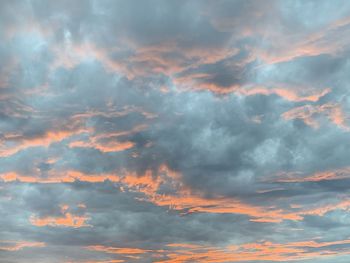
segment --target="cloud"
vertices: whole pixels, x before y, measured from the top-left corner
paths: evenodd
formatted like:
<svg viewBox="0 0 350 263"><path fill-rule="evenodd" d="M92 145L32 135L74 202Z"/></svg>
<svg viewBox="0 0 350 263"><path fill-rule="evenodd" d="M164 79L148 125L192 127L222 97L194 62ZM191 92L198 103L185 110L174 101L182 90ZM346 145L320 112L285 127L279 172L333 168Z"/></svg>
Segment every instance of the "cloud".
<svg viewBox="0 0 350 263"><path fill-rule="evenodd" d="M292 242L282 244L263 241L256 243L248 243L228 246L223 248L189 244L167 244L165 248L161 250L145 250L134 248L119 248L99 246L100 245L87 247L87 249L100 252L120 254L126 256L133 254L151 254L151 257L157 262L185 262L189 261L204 262L243 262L260 261L262 260L271 262L292 261L306 259L311 259L315 257L326 258L331 258L337 254L347 254L350 252L346 249L344 249L340 246L349 244L349 240L325 242L312 240L308 241ZM328 248L327 253L319 250L323 248Z"/></svg>
<svg viewBox="0 0 350 263"><path fill-rule="evenodd" d="M0 250L7 251L16 251L21 250L27 248L36 248L45 247L45 243L41 242L37 242L21 241L0 241L1 247L0 245Z"/></svg>
<svg viewBox="0 0 350 263"><path fill-rule="evenodd" d="M306 124L312 127L317 128L320 126L315 116L322 114L325 114L329 119L329 120L337 126L343 129L348 130L347 122L347 118L344 114L340 106L335 104L326 104L315 106L307 105L295 108L289 111L285 112L282 116L285 120L299 119L303 120Z"/></svg>
<svg viewBox="0 0 350 263"><path fill-rule="evenodd" d="M292 261L348 262L349 216L348 184L349 180L349 98L347 89L349 81L349 5L341 1L216 1L123 1L63 1L46 3L40 0L24 1L3 1L0 6L0 210L1 261L6 262L219 262L269 262Z"/></svg>
<svg viewBox="0 0 350 263"><path fill-rule="evenodd" d="M61 209L62 216L58 217L53 217L49 216L47 217L43 217L31 216L30 219L30 223L35 226L40 227L50 226L55 227L59 226L68 227L72 227L77 228L82 227L86 227L90 226L85 222L90 218L86 216L84 216L74 215L69 212L69 206L67 205L63 205L62 204Z"/></svg>

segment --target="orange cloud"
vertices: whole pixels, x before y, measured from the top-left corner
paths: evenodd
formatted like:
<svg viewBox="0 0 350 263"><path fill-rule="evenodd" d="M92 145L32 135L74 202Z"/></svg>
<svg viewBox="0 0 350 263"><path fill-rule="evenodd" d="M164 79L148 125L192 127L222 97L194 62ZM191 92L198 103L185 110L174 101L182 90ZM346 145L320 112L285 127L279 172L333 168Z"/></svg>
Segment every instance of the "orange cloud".
<svg viewBox="0 0 350 263"><path fill-rule="evenodd" d="M80 147L85 148L93 148L98 150L104 153L124 151L132 148L136 145L130 141L118 141L118 137L126 136L145 130L148 126L145 124L141 124L136 126L129 130L120 131L114 132L105 132L89 136L88 141L73 141L68 144L70 148ZM154 114L137 109L133 108L134 109L129 109L124 112L120 112L107 114L107 116L112 117L115 113L118 117L120 114L127 114L133 111L138 111L147 118L151 119L152 118L156 118ZM98 116L103 113L98 113L94 112L96 113L91 113L75 115L73 119L86 118L94 116Z"/></svg>
<svg viewBox="0 0 350 263"><path fill-rule="evenodd" d="M112 247L108 247L100 245L94 245L96 246L91 246L85 247L89 250L97 251L102 252L113 254L128 254L126 255L133 254L142 254L152 251L138 248L128 248Z"/></svg>
<svg viewBox="0 0 350 263"><path fill-rule="evenodd" d="M25 248L41 247L45 247L46 245L46 244L42 242L38 242L20 241L0 241L0 250L11 251L16 251L21 250Z"/></svg>
<svg viewBox="0 0 350 263"><path fill-rule="evenodd" d="M346 199L347 200L341 200L335 203L331 203L317 206L318 207L310 207L299 212L299 214L306 215L313 215L322 216L327 213L331 211L338 210L344 210L348 211L350 208L350 200Z"/></svg>
<svg viewBox="0 0 350 263"><path fill-rule="evenodd" d="M345 130L349 131L350 129L346 123L347 118L341 108L339 104L327 103L328 104L319 105L313 106L315 105L307 105L295 108L285 112L282 116L285 120L300 119L304 121L304 123L314 128L319 128L319 122L316 117L322 115L326 115L330 121L339 127Z"/></svg>
<svg viewBox="0 0 350 263"><path fill-rule="evenodd" d="M280 222L284 220L301 220L302 216L292 213L288 213L279 209L274 209L246 204L239 200L217 196L209 199L202 197L200 193L196 193L184 186L181 179L182 175L170 169L167 166L163 165L159 167L158 176L153 175L151 171L147 171L143 176L136 177L130 174L124 177L120 180L128 189L135 190L144 194L145 198L139 198L139 200L151 202L159 206L166 206L173 210L186 211L185 213L193 213L197 212L210 213L228 213L243 214L252 217L251 221L270 222ZM174 189L174 194L168 194L160 193L158 188L162 185L168 185Z"/></svg>
<svg viewBox="0 0 350 263"><path fill-rule="evenodd" d="M69 171L43 178L32 176L24 176L13 173L1 174L0 178L6 182L18 181L28 183L69 183L77 180L92 183L98 183L107 180L120 183L123 189L144 194L144 197L139 197L138 200L150 202L159 206L166 206L172 209L182 211L189 213L201 212L206 213L232 213L248 215L254 220L268 222L280 222L283 220L299 220L303 217L292 213L287 213L281 210L267 208L246 204L236 199L217 196L211 199L202 197L200 193L194 193L183 185L180 174L171 170L164 165L159 167L158 172L147 171L142 175L138 175L134 173L126 173L118 175L108 174L95 174L91 175L82 173L77 171ZM40 225L49 225L60 224L74 225L74 218L71 214L67 214L61 219L54 218L32 219L33 223ZM174 194L166 194L159 192L160 185L167 185L174 189ZM83 218L78 218L78 222L85 222Z"/></svg>
<svg viewBox="0 0 350 263"><path fill-rule="evenodd" d="M8 157L17 153L25 149L33 147L47 147L53 143L61 141L75 135L87 132L87 130L83 129L77 129L79 130L65 131L49 131L42 135L37 137L31 138L25 138L20 135L9 135L5 136L6 142L1 145L0 143L0 157Z"/></svg>
<svg viewBox="0 0 350 263"><path fill-rule="evenodd" d="M327 88L319 92L320 91L315 91L309 90L307 94L299 94L299 93L298 89L295 89L291 87L285 88L271 88L259 86L248 86L237 90L237 93L244 96L250 96L258 94L267 95L275 94L289 101L293 101L298 102L307 101L314 102L318 101L321 97L325 95L331 91L331 89Z"/></svg>
<svg viewBox="0 0 350 263"><path fill-rule="evenodd" d="M91 225L86 224L86 221L90 219L89 217L84 216L80 216L74 215L68 212L69 206L65 205L64 204L61 208L62 216L58 217L50 217L52 216L44 217L40 218L35 216L31 216L30 221L32 225L40 227L49 226L55 227L59 226L68 227L78 228L83 227L87 227Z"/></svg>
<svg viewBox="0 0 350 263"><path fill-rule="evenodd" d="M97 260L90 261L92 260L86 261L67 261L64 263L118 263L125 262L125 260L119 259L113 259L111 260L99 260L95 261Z"/></svg>
<svg viewBox="0 0 350 263"><path fill-rule="evenodd" d="M28 183L69 183L77 180L92 183L99 183L108 180L119 183L122 190L137 192L143 194L143 197L136 197L140 201L150 202L158 206L165 206L171 209L181 211L185 213L225 213L242 214L251 217L250 221L261 222L280 222L284 220L303 220L302 215L294 212L290 212L279 209L272 208L247 204L238 199L215 196L211 198L204 198L200 192L194 192L182 184L181 174L171 170L166 166L162 164L156 172L148 171L141 175L133 173L126 173L118 175L108 174L86 174L76 171L68 171L64 173L43 178L32 176L33 177L19 175L15 173L1 174L0 178L6 182L18 181ZM68 225L81 224L85 222L86 218L76 218L69 213L61 218L46 218L40 219L36 218L32 218L32 222L37 225ZM166 185L174 189L173 194L163 193L159 190L162 185Z"/></svg>
<svg viewBox="0 0 350 263"><path fill-rule="evenodd" d="M289 183L302 182L313 182L328 181L335 180L346 179L350 178L350 167L345 167L343 168L326 171L317 172L311 175L307 175L300 173L281 173L277 175L277 179L272 180L275 182Z"/></svg>
<svg viewBox="0 0 350 263"><path fill-rule="evenodd" d="M349 40L344 33L349 30L350 18L346 17L335 21L315 32L310 32L306 35L298 34L291 34L290 36L286 36L286 34L279 32L268 32L264 31L264 38L268 39L273 46L267 50L266 49L257 47L255 50L255 57L256 57L268 64L273 64L291 61L299 57L312 56L317 56L323 54L337 55L349 45Z"/></svg>
<svg viewBox="0 0 350 263"><path fill-rule="evenodd" d="M238 90L242 87L239 85L232 85L227 87L223 87L214 83L210 83L211 75L207 73L195 73L187 76L179 77L174 78L173 81L180 91L188 91L195 90L193 91L201 90L205 90L210 91L214 93L221 94L228 94Z"/></svg>
<svg viewBox="0 0 350 263"><path fill-rule="evenodd" d="M113 182L119 182L120 180L119 176L111 174L87 174L77 171L68 171L64 172L52 173L49 176L45 177L33 176L23 175L13 172L6 173L0 174L0 178L5 182L16 182L14 181L25 183L71 183L76 181L80 181L94 183L105 182L103 181L109 180Z"/></svg>
<svg viewBox="0 0 350 263"><path fill-rule="evenodd" d="M209 83L198 81L192 79L205 79L211 76L210 75L204 74L198 74L196 75L192 75L189 77L176 79L175 82L183 90L207 90L219 94L224 94L222 95L233 93L243 96L251 96L259 94L268 96L269 95L276 95L284 99L289 101L300 102L316 102L322 97L331 91L331 88L326 88L321 91L314 91L310 89L305 88L305 91L300 91L300 88L288 87L284 87L283 83L280 88L270 87L266 87L255 85L232 85L227 87L223 87L218 85L214 83Z"/></svg>
<svg viewBox="0 0 350 263"><path fill-rule="evenodd" d="M231 198L218 197L210 199L204 198L199 195L195 195L188 192L181 192L176 196L156 195L151 198L150 201L159 206L168 206L172 209L177 210L183 210L188 211L185 213L194 213L198 212L207 213L223 213L242 214L251 217L251 221L260 222L280 222L284 220L300 220L303 218L299 215L294 213L288 213L280 209L273 209L246 204L238 200Z"/></svg>
<svg viewBox="0 0 350 263"><path fill-rule="evenodd" d="M267 241L263 241L255 243L247 243L231 245L220 247L215 247L198 244L178 243L180 244L168 244L162 249L147 249L129 248L120 250L120 248L103 246L99 245L85 247L89 250L111 254L116 254L127 257L130 253L135 252L141 255L141 258L147 258L151 259L156 263L178 263L193 262L206 263L210 262L214 263L221 262L235 262L258 261L271 261L278 262L303 260L327 257L338 255L350 254L350 249L342 249L338 250L333 246L338 245L345 245L350 244L350 240L345 240L325 242L318 242L315 240L309 240L286 243L275 243Z"/></svg>
<svg viewBox="0 0 350 263"><path fill-rule="evenodd" d="M6 182L10 182L17 181L27 183L71 183L77 181L93 183L100 183L108 180L119 184L121 190L135 192L142 194L136 198L140 201L150 202L156 205L179 211L184 214L193 213L226 213L247 215L251 221L258 222L266 222L277 223L286 220L292 220L296 221L303 220L304 216L315 211L313 214L324 215L317 211L321 211L325 209L323 204L315 207L307 208L300 207L291 211L286 208L279 208L260 205L252 205L244 202L238 199L220 196L204 197L202 193L191 189L183 184L181 174L171 170L165 165L161 165L157 171L148 170L143 174L139 175L135 173L125 172L118 174L87 174L77 171L71 171L63 172L45 177L25 176L14 173L10 173L0 174L0 178ZM69 213L60 218L32 218L32 222L37 225L83 225L87 217L75 217ZM345 204L339 205L333 204L327 207L327 211L339 209L346 209ZM165 193L161 191L162 186L170 187L173 191ZM285 179L277 179L281 182Z"/></svg>
<svg viewBox="0 0 350 263"><path fill-rule="evenodd" d="M76 147L90 148L94 148L104 153L115 152L117 152L127 150L133 147L134 147L134 143L130 142L131 141L123 142L118 142L114 141L102 144L101 143L91 142L75 141L71 143L70 142L69 147L73 148Z"/></svg>
<svg viewBox="0 0 350 263"><path fill-rule="evenodd" d="M142 76L160 73L172 76L189 68L196 67L202 64L215 63L230 56L237 54L239 50L233 47L205 47L187 48L179 47L176 41L169 41L151 45L146 45L139 46L125 39L119 39L120 42L118 47L108 48L102 48L98 47L92 43L86 42L83 44L78 44L67 41L62 45L55 45L52 49L56 55L55 60L51 68L54 70L59 67L72 68L85 61L95 60L100 62L107 71L122 74L132 79L138 76ZM115 60L112 55L119 52L122 54L130 54L124 59Z"/></svg>

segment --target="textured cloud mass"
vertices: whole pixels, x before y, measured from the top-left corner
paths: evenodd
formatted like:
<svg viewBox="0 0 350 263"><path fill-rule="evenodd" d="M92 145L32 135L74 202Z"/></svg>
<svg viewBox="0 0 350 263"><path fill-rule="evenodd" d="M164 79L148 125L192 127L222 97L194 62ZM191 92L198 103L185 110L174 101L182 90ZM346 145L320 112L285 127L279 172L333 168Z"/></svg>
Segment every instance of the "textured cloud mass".
<svg viewBox="0 0 350 263"><path fill-rule="evenodd" d="M109 0L71 1L3 0L0 4L0 263L105 263L128 262L134 263L247 262L325 262L344 263L350 261L350 160L350 74L350 2L345 0L217 1Z"/></svg>

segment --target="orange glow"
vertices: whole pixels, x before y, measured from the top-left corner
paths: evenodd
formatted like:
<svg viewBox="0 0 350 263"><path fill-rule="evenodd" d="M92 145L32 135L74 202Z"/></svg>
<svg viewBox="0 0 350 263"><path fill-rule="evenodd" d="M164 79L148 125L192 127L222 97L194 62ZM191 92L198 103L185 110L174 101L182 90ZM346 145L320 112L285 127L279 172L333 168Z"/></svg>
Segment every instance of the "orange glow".
<svg viewBox="0 0 350 263"><path fill-rule="evenodd" d="M21 175L13 172L2 174L0 174L0 178L5 182L12 182L16 181L26 183L71 183L76 181L80 181L94 183L98 183L103 182L107 180L114 182L119 182L120 179L119 176L111 174L86 174L76 171L68 171L60 173L56 174L53 174L47 177L27 176Z"/></svg>
<svg viewBox="0 0 350 263"><path fill-rule="evenodd" d="M210 198L204 197L202 193L194 191L183 184L181 174L171 170L165 165L161 165L157 171L146 171L142 176L135 173L109 174L87 174L77 171L69 171L42 178L34 176L25 176L13 173L0 174L0 178L6 182L10 182L17 181L27 183L71 183L77 181L93 183L100 183L108 180L112 182L119 183L122 191L130 191L144 194L136 200L150 202L158 206L167 207L174 210L177 210L184 214L195 213L215 213L240 214L249 216L251 221L265 223L278 223L284 220L291 220L298 221L303 220L304 216L309 214L322 215L327 212L339 209L344 210L348 208L348 203L334 204L326 206L320 205L313 207L303 207L295 208L291 211L285 209L254 205L248 204L238 199L220 196L214 196ZM33 224L40 225L58 225L83 226L87 217L78 218L68 213L61 218L32 218ZM165 185L174 190L170 193L161 193L160 188ZM276 180L282 182L295 181L295 179L282 179Z"/></svg>
<svg viewBox="0 0 350 263"><path fill-rule="evenodd" d="M148 257L154 260L151 262L162 263L174 263L197 262L203 263L208 262L234 262L257 261L270 261L279 262L311 259L317 257L326 257L343 254L350 254L349 250L338 251L330 246L350 244L350 240L346 240L326 242L317 242L314 240L308 240L306 241L300 241L281 244L267 241L263 241L255 243L249 243L230 245L222 247L212 247L196 244L167 244L163 250L153 249L123 248L109 247L99 245L86 247L89 250L111 254L116 254L127 257L130 254L141 254L140 258ZM327 248L327 250L314 251L312 248Z"/></svg>
<svg viewBox="0 0 350 263"><path fill-rule="evenodd" d="M112 260L101 260L95 261L97 260L91 261L92 260L86 261L67 261L64 263L118 263L125 262L125 260L119 259L114 259Z"/></svg>
<svg viewBox="0 0 350 263"><path fill-rule="evenodd" d="M300 119L304 121L304 123L314 128L319 128L319 123L316 117L322 115L322 114L328 117L329 120L337 126L343 129L348 131L350 129L346 123L346 117L338 104L333 104L329 103L318 106L311 105L307 105L295 108L288 111L281 116L286 120Z"/></svg>
<svg viewBox="0 0 350 263"><path fill-rule="evenodd" d="M85 247L89 250L97 251L102 252L113 254L143 254L151 251L138 248L123 248L109 247L98 245L95 246L91 246Z"/></svg>
<svg viewBox="0 0 350 263"><path fill-rule="evenodd" d="M84 129L73 131L48 131L43 135L38 137L30 138L22 138L20 135L16 136L15 135L8 138L8 143L0 147L0 157L8 157L17 153L25 149L33 147L48 147L51 143L59 142L72 136L83 133L88 131Z"/></svg>
<svg viewBox="0 0 350 263"><path fill-rule="evenodd" d="M115 142L115 141L103 144L97 143L86 142L80 141L76 141L69 144L69 147L73 148L76 147L90 148L94 148L102 152L106 153L113 152L117 152L126 150L131 148L134 147L134 143L128 141L126 142Z"/></svg>
<svg viewBox="0 0 350 263"><path fill-rule="evenodd" d="M245 96L249 96L258 94L267 95L275 94L289 101L294 101L298 102L305 101L315 102L319 100L321 97L325 95L331 91L331 89L327 88L323 90L320 92L316 92L313 94L300 95L293 89L289 88L270 88L258 86L255 86L251 87L247 87L237 90L237 93L242 95Z"/></svg>
<svg viewBox="0 0 350 263"><path fill-rule="evenodd" d="M300 212L300 214L307 215L315 215L322 216L327 213L331 211L338 210L349 210L350 206L350 200L341 200L340 202L323 205L317 207L305 209L305 210Z"/></svg>
<svg viewBox="0 0 350 263"><path fill-rule="evenodd" d="M47 217L39 218L35 216L30 217L30 221L32 225L40 227L49 226L55 227L60 226L78 228L91 226L85 223L85 222L91 218L84 216L77 216L72 214L68 212L69 206L67 205L62 205L61 207L61 211L63 215L60 217Z"/></svg>
<svg viewBox="0 0 350 263"><path fill-rule="evenodd" d="M277 182L284 182L286 183L291 182L289 183L298 182L317 182L324 181L337 180L350 178L350 167L346 167L338 169L332 170L327 171L317 172L311 175L306 175L293 173L281 174L277 176L279 177L273 181Z"/></svg>
<svg viewBox="0 0 350 263"><path fill-rule="evenodd" d="M46 245L46 244L42 242L38 242L20 241L0 241L0 252L1 250L10 251L16 251L21 250L25 248L34 248L45 247Z"/></svg>
<svg viewBox="0 0 350 263"><path fill-rule="evenodd" d="M31 224L32 224L39 227L50 226L57 227L55 226L75 227L73 228L87 227L86 221L90 218L82 216L75 216L69 213L67 213L62 217L46 217L42 218L32 217L30 219Z"/></svg>

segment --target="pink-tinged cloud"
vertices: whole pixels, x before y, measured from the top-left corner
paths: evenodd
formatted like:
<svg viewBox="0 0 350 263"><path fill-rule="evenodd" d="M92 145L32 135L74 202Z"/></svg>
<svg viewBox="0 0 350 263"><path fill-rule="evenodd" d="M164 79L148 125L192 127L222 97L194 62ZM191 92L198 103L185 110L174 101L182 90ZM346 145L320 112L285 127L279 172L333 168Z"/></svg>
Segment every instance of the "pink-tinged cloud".
<svg viewBox="0 0 350 263"><path fill-rule="evenodd" d="M330 203L321 205L308 207L306 208L302 208L300 212L299 213L303 215L313 215L322 216L331 211L340 210L348 211L350 208L350 201L349 199L345 199L337 202Z"/></svg>
<svg viewBox="0 0 350 263"><path fill-rule="evenodd" d="M244 96L250 96L258 94L266 95L270 95L274 94L279 96L284 99L289 101L300 102L316 102L322 97L330 92L331 90L330 88L326 88L319 91L309 90L311 91L302 92L298 91L298 89L294 89L291 87L282 88L284 87L277 88L271 87L271 88L260 86L248 86L237 90L237 93Z"/></svg>
<svg viewBox="0 0 350 263"><path fill-rule="evenodd" d="M264 37L271 43L272 47L268 49L257 47L254 50L254 55L266 63L267 64L274 64L286 62L289 62L297 58L304 57L318 56L323 54L336 55L343 51L350 43L344 32L347 32L350 21L349 17L344 17L331 23L324 28L310 33L305 34L301 32L298 34L292 34L289 36L279 31L264 32Z"/></svg>
<svg viewBox="0 0 350 263"><path fill-rule="evenodd" d="M47 245L43 242L39 242L21 241L6 241L0 240L0 252L1 250L10 251L17 251L21 250L25 248L39 248L44 247Z"/></svg>
<svg viewBox="0 0 350 263"><path fill-rule="evenodd" d="M0 144L0 157L8 157L13 155L23 150L34 147L49 147L52 143L59 142L72 136L87 132L87 129L77 129L79 130L55 131L49 131L42 135L32 138L26 138L21 135L12 134L6 135L6 141Z"/></svg>
<svg viewBox="0 0 350 263"><path fill-rule="evenodd" d="M69 144L69 147L73 148L77 147L84 148L93 148L98 150L104 153L115 152L117 152L126 150L130 149L134 147L134 143L132 142L119 142L113 141L106 143L87 142L81 141L74 141Z"/></svg>
<svg viewBox="0 0 350 263"><path fill-rule="evenodd" d="M299 220L303 218L298 215L286 213L284 211L272 209L246 204L242 201L231 198L217 197L210 199L202 197L200 193L194 193L189 189L185 187L181 181L181 175L171 170L164 165L159 168L157 175L150 171L146 171L142 176L132 173L128 173L119 175L107 174L96 174L90 175L75 171L68 171L64 173L43 178L32 176L33 177L19 175L15 173L9 173L0 175L5 182L10 182L17 181L27 183L69 183L78 180L93 183L99 183L107 180L120 183L123 190L138 192L145 196L137 199L143 201L150 202L158 206L163 206L180 211L188 211L185 213L193 213L197 212L208 213L231 213L248 215L254 220L269 222L280 222L283 220ZM41 218L32 217L31 222L36 225L84 225L88 218L84 217L76 217L67 212L62 217L58 218L53 217ZM167 194L159 192L160 185L167 185L173 188L175 194Z"/></svg>
<svg viewBox="0 0 350 263"><path fill-rule="evenodd" d="M328 181L346 179L350 178L350 167L345 167L337 169L324 171L317 172L313 174L310 175L301 173L281 173L277 175L275 179L272 180L275 182L289 183L304 182L313 182Z"/></svg>
<svg viewBox="0 0 350 263"><path fill-rule="evenodd" d="M169 41L161 42L156 44L141 46L126 39L120 39L119 47L107 48L98 47L93 43L87 41L83 44L72 43L68 38L64 43L52 47L53 54L56 54L55 59L51 66L52 71L62 66L70 70L81 63L88 61L98 61L103 65L106 71L123 75L130 79L134 79L138 77L147 76L154 74L164 74L168 76L172 76L188 69L197 67L204 64L212 64L234 55L238 53L238 48L228 46L222 47L202 47L198 46L194 48L189 47L187 48L180 47L175 41ZM114 54L124 54L123 58L119 59L113 59Z"/></svg>
<svg viewBox="0 0 350 263"><path fill-rule="evenodd" d="M124 151L132 148L136 145L130 141L119 141L118 138L121 137L131 135L144 130L148 127L146 124L141 124L136 126L129 130L98 133L90 134L87 140L80 140L72 141L68 144L70 148L92 148L104 153ZM89 118L99 113L88 113L76 115L73 117L77 119L82 118ZM156 116L147 112L141 111L139 112L147 118L153 118ZM120 114L126 114L131 113L128 111ZM108 118L112 116L108 114Z"/></svg>
<svg viewBox="0 0 350 263"><path fill-rule="evenodd" d="M271 261L275 262L296 261L305 260L315 258L327 258L332 256L345 255L350 254L350 249L337 249L335 245L350 245L350 239L325 242L314 240L299 241L287 243L276 243L268 241L262 241L254 243L250 243L236 244L219 247L202 245L203 244L181 243L168 244L161 249L120 248L97 245L85 247L87 250L110 254L117 254L120 256L127 257L131 254L140 254L140 260L146 257L154 260L151 262L163 263L212 262L235 262L258 261Z"/></svg>
<svg viewBox="0 0 350 263"><path fill-rule="evenodd" d="M69 207L70 206L64 205L62 206L61 207L61 211L62 215L60 216L55 216L39 217L35 216L35 215L30 217L30 221L32 225L39 227L51 226L52 227L66 227L79 228L84 227L88 227L92 226L86 223L90 218L86 216L75 215L71 213L68 211Z"/></svg>
<svg viewBox="0 0 350 263"><path fill-rule="evenodd" d="M119 176L111 174L87 174L77 171L67 171L63 172L51 173L50 176L42 177L37 176L23 175L13 172L6 173L0 174L0 178L5 182L11 182L34 183L45 183L43 184L52 183L71 183L77 181L87 182L92 183L98 183L103 182L107 180L114 182L119 182L120 180Z"/></svg>
<svg viewBox="0 0 350 263"><path fill-rule="evenodd" d="M63 263L119 263L126 262L125 260L119 259L113 259L111 260L92 260L76 261L66 261Z"/></svg>
<svg viewBox="0 0 350 263"><path fill-rule="evenodd" d="M106 180L113 182L120 183L122 191L126 191L137 192L144 195L136 198L140 201L150 202L158 206L167 207L185 214L192 213L209 213L240 214L250 216L250 221L259 222L279 223L285 220L292 220L297 221L302 220L304 215L310 214L303 209L296 211L289 211L284 209L267 207L248 204L238 199L231 198L220 196L215 196L211 198L203 197L202 193L193 191L185 186L182 182L182 175L176 172L171 170L166 166L162 164L156 174L151 171L147 171L142 175L138 175L134 173L114 174L86 174L76 171L68 171L59 175L44 178L23 176L12 173L4 174L0 176L5 182L10 182L17 181L27 183L70 183L77 180L92 183L100 183ZM61 217L51 217L39 218L32 215L31 220L32 224L39 226L56 226L61 225L75 227L87 226L86 222L89 218L85 216L76 216L63 210ZM166 186L173 188L173 194L163 193L160 190L161 186ZM327 211L341 209L344 207L335 205L329 207ZM313 209L325 209L320 206Z"/></svg>
<svg viewBox="0 0 350 263"><path fill-rule="evenodd" d="M112 247L108 247L100 245L94 245L96 246L91 246L85 247L89 250L103 252L113 254L119 254L124 255L124 254L128 255L132 254L144 254L152 251L138 248L128 248Z"/></svg>
<svg viewBox="0 0 350 263"><path fill-rule="evenodd" d="M69 171L43 178L32 176L32 177L9 173L0 175L3 181L8 182L17 181L27 183L68 183L79 181L93 183L100 183L108 180L119 184L121 191L127 191L141 193L136 199L143 202L149 202L155 205L179 211L184 214L196 213L237 214L247 215L252 222L271 223L278 223L285 220L302 221L305 215L314 215L323 216L325 213L336 210L346 210L350 207L350 203L346 200L342 200L329 204L316 204L312 206L301 206L293 209L273 207L261 205L255 205L249 204L239 199L221 196L204 197L203 193L194 190L189 188L183 183L181 174L170 169L165 165L163 165L155 172L149 170L141 175L134 173L126 172L119 174L87 174L77 171ZM89 226L85 223L89 218L85 216L76 216L63 210L61 217L49 217L39 218L32 215L31 220L32 224L39 226L55 226L62 225L74 227ZM160 189L165 186L172 189L171 193L164 193Z"/></svg>
<svg viewBox="0 0 350 263"><path fill-rule="evenodd" d="M322 116L326 116L329 120L331 122L340 128L349 132L350 128L347 123L348 118L343 111L339 104L331 103L319 105L306 105L295 108L283 113L282 117L286 120L300 119L306 124L314 128L319 128L320 124L319 117Z"/></svg>

